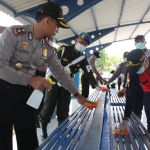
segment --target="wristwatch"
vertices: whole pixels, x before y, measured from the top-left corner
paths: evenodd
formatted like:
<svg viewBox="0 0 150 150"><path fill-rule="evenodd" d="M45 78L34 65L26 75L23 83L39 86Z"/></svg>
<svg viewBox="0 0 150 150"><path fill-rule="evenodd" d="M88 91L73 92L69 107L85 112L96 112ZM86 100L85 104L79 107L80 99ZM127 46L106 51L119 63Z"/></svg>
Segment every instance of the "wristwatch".
<svg viewBox="0 0 150 150"><path fill-rule="evenodd" d="M81 94L78 92L74 94L74 97L76 97Z"/></svg>

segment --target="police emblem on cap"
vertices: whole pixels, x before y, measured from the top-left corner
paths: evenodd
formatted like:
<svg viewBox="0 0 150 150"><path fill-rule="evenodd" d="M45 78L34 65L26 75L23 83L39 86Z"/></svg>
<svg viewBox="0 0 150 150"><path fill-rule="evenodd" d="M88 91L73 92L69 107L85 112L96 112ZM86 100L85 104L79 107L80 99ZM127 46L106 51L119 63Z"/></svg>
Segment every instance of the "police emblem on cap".
<svg viewBox="0 0 150 150"><path fill-rule="evenodd" d="M22 68L22 64L21 63L17 63L16 66L17 69L21 69Z"/></svg>
<svg viewBox="0 0 150 150"><path fill-rule="evenodd" d="M128 61L129 66L132 66L134 64L130 61Z"/></svg>
<svg viewBox="0 0 150 150"><path fill-rule="evenodd" d="M24 41L25 42L21 42L20 48L24 50L26 50L28 45L28 43Z"/></svg>
<svg viewBox="0 0 150 150"><path fill-rule="evenodd" d="M83 35L80 37L84 39L86 35L84 32Z"/></svg>

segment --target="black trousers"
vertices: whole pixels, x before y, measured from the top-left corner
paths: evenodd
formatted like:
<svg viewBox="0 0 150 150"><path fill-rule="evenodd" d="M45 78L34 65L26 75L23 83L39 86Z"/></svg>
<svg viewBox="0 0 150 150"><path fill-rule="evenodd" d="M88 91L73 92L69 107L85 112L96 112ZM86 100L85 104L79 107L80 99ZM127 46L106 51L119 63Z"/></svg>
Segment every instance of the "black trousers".
<svg viewBox="0 0 150 150"><path fill-rule="evenodd" d="M35 120L35 109L34 109L26 104L26 102L31 94L33 90L34 89L28 86L14 85L2 80L0 80L0 150L12 150L12 127L14 124L14 127L16 135L17 140L18 150L33 150L38 146L38 142L37 138Z"/></svg>
<svg viewBox="0 0 150 150"><path fill-rule="evenodd" d="M133 111L134 111L134 112L139 118L140 119L141 119L143 106L144 104L144 92L141 85L139 83L138 87L137 96L136 94L136 99Z"/></svg>
<svg viewBox="0 0 150 150"><path fill-rule="evenodd" d="M81 77L82 91L82 96L86 98L88 98L89 94L89 83L88 79L87 79L85 74L83 73Z"/></svg>
<svg viewBox="0 0 150 150"><path fill-rule="evenodd" d="M51 118L55 109L56 106L57 110L56 112L57 116L57 119L59 124L65 119L68 117L69 113L69 107L71 99L71 93L64 88L60 86L58 86L57 84L52 87L51 91L48 91L46 88L44 102L43 108L40 114L40 122L43 124L48 124L50 122L50 118Z"/></svg>
<svg viewBox="0 0 150 150"><path fill-rule="evenodd" d="M118 78L118 90L120 90L121 82L121 78Z"/></svg>

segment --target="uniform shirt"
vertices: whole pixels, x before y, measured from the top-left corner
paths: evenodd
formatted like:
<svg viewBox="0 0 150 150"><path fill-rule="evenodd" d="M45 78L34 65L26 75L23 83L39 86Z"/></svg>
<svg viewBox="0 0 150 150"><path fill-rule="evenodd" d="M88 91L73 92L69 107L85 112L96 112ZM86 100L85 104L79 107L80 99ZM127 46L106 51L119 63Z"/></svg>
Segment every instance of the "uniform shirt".
<svg viewBox="0 0 150 150"><path fill-rule="evenodd" d="M93 75L92 68L90 67L88 62L86 58L83 59L75 64L70 66L69 69L70 67L71 74L74 74L78 72L80 68L83 70L86 76L89 81L89 82L94 89L96 84L97 86L97 83ZM62 60L61 61L62 66L64 66L64 67L71 63L72 61L77 59L78 58L84 54L79 52L77 53L74 49L74 45L72 46L65 46L65 49L63 55L62 54L61 55L62 51L59 51L58 54L58 58Z"/></svg>
<svg viewBox="0 0 150 150"><path fill-rule="evenodd" d="M128 63L125 62L121 63L113 75L109 80L109 82L111 82L117 78L121 73L125 76L126 74L127 64Z"/></svg>
<svg viewBox="0 0 150 150"><path fill-rule="evenodd" d="M0 79L4 80L12 84L15 84L27 86L29 82L31 77L34 76L35 72L39 66L40 67L45 66L45 63L51 71L54 77L58 80L60 84L70 92L74 94L78 91L73 82L70 78L70 76L65 72L58 59L57 56L54 55L54 51L52 49L44 39L39 40L39 42L35 44L34 42L33 35L33 25L27 25L23 26L12 26L8 28L1 34L0 39ZM22 68L17 70L16 66L17 62L22 64Z"/></svg>
<svg viewBox="0 0 150 150"><path fill-rule="evenodd" d="M146 56L150 56L150 49L145 49L143 50Z"/></svg>
<svg viewBox="0 0 150 150"><path fill-rule="evenodd" d="M91 58L93 57L89 58L89 60L88 61L93 70L96 69L95 62L96 61Z"/></svg>

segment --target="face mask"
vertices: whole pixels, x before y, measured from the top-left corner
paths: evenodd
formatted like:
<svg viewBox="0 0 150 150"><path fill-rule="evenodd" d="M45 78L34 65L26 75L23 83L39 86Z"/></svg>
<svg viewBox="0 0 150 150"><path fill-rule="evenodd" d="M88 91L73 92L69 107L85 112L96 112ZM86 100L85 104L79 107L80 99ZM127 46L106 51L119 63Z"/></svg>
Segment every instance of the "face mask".
<svg viewBox="0 0 150 150"><path fill-rule="evenodd" d="M139 71L135 73L139 74L141 74L146 70L144 69L146 68L142 67L138 70Z"/></svg>
<svg viewBox="0 0 150 150"><path fill-rule="evenodd" d="M80 52L82 52L86 50L86 47L79 43L78 42L75 46L76 49Z"/></svg>
<svg viewBox="0 0 150 150"><path fill-rule="evenodd" d="M144 49L145 48L145 44L141 42L140 42L136 44L136 48L139 49Z"/></svg>
<svg viewBox="0 0 150 150"><path fill-rule="evenodd" d="M126 57L122 59L124 59L124 62L127 62L127 58Z"/></svg>

